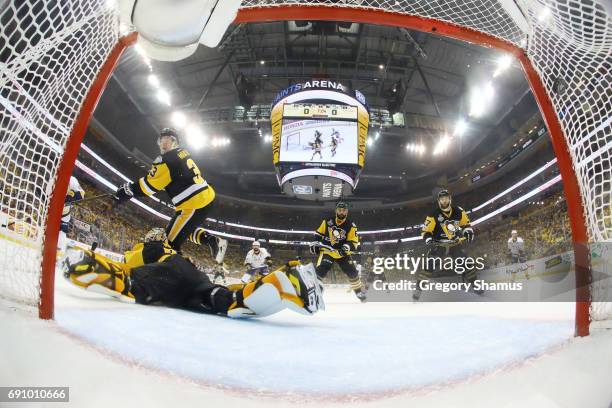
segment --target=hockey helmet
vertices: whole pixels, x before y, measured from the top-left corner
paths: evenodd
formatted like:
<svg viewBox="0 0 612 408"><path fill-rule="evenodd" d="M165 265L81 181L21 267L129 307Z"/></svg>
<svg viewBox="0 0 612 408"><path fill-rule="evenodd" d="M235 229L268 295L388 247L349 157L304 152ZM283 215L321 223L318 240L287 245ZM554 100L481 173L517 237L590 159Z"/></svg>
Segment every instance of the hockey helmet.
<svg viewBox="0 0 612 408"><path fill-rule="evenodd" d="M451 210L450 209L452 201L452 197L448 190L444 189L443 189L438 192L437 197L437 202L440 209L446 212ZM449 201L449 205L443 208L440 204L440 199L444 197L448 197Z"/></svg>
<svg viewBox="0 0 612 408"><path fill-rule="evenodd" d="M145 243L152 242L163 242L167 240L166 231L162 228L154 228L150 230L145 234L144 241Z"/></svg>
<svg viewBox="0 0 612 408"><path fill-rule="evenodd" d="M437 197L438 200L443 197L451 197L451 195L447 189L443 189L438 192Z"/></svg>
<svg viewBox="0 0 612 408"><path fill-rule="evenodd" d="M339 220L343 220L347 217L348 211L348 204L345 202L341 201L336 204L336 216ZM344 212L340 212L337 210L345 210Z"/></svg>
<svg viewBox="0 0 612 408"><path fill-rule="evenodd" d="M175 129L171 128L163 128L160 132L158 139L158 145L159 143L161 138L166 136L173 137L178 145L179 143L179 138L178 133Z"/></svg>

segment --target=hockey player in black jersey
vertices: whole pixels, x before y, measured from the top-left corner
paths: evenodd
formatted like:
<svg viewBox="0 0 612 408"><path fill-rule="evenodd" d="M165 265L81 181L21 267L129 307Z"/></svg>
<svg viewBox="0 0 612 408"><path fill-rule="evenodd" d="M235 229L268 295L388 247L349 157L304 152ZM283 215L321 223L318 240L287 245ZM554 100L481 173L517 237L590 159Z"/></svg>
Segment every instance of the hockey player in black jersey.
<svg viewBox="0 0 612 408"><path fill-rule="evenodd" d="M324 308L321 285L317 278L313 267L303 267L299 261L291 261L268 275L245 285L233 285L228 287L212 283L206 273L200 270L188 259L175 252L167 243L165 235L156 231L148 234L145 242L137 244L132 251L126 252L126 262L122 263L114 261L90 250L74 248L70 251L65 264L64 275L70 282L84 289L103 294L128 302L149 305L158 305L189 310L194 312L224 315L235 318L268 316L286 308L304 314L312 314Z"/></svg>
<svg viewBox="0 0 612 408"><path fill-rule="evenodd" d="M338 149L338 139L332 134L331 146L332 150L332 156L333 158L336 154L336 150Z"/></svg>
<svg viewBox="0 0 612 408"><path fill-rule="evenodd" d="M168 194L177 211L166 228L166 232L170 246L178 252L186 239L200 245L207 244L217 263L222 263L227 245L227 241L207 233L201 225L211 210L215 197L215 191L206 181L188 151L179 146L178 134L174 129L166 128L160 132L158 140L161 155L156 158L148 174L137 181L127 183L120 187L116 194L116 198L121 201L134 197L151 196L163 190Z"/></svg>
<svg viewBox="0 0 612 408"><path fill-rule="evenodd" d="M359 239L357 233L357 227L352 221L348 219L348 205L343 202L339 202L336 207L335 216L329 218L323 219L319 227L315 232L316 242L310 245L310 249L313 254L318 254L318 259L316 265L317 276L322 279L325 277L334 264L338 264L342 271L348 276L351 287L358 298L363 302L366 298L359 274L354 261L351 258L351 252L356 251L359 246Z"/></svg>
<svg viewBox="0 0 612 408"><path fill-rule="evenodd" d="M424 241L427 246L427 257L431 258L438 257L442 258L449 257L465 257L466 255L462 247L462 242L470 242L474 240L474 231L470 223L469 217L463 208L452 205L452 198L448 190L442 189L437 196L437 205L426 217L421 234ZM431 279L436 271L433 268L427 267L417 272L417 289L413 295L413 300L419 300L421 293L419 286L420 281ZM476 269L466 270L462 275L462 279L466 282L473 283L477 278Z"/></svg>

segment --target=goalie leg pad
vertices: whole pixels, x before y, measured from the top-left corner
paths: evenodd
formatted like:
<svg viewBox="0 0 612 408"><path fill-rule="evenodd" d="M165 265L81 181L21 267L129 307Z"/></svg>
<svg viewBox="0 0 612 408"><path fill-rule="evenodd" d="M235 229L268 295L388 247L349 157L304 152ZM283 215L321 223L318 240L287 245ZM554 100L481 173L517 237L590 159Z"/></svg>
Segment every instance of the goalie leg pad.
<svg viewBox="0 0 612 408"><path fill-rule="evenodd" d="M275 271L255 282L249 283L236 293L236 302L232 306L228 312L228 316L233 317L264 317L278 312L288 307L294 310L303 309L304 305L302 301L297 294L296 289L285 273L279 271Z"/></svg>
<svg viewBox="0 0 612 408"><path fill-rule="evenodd" d="M130 283L126 273L121 266L107 258L99 254L93 253L89 250L71 249L72 252L77 251L80 253L76 262L71 263L68 256L66 260L66 267L64 275L71 283L84 289L93 292L102 294L116 298L123 301L133 302L134 298L129 291L130 287Z"/></svg>

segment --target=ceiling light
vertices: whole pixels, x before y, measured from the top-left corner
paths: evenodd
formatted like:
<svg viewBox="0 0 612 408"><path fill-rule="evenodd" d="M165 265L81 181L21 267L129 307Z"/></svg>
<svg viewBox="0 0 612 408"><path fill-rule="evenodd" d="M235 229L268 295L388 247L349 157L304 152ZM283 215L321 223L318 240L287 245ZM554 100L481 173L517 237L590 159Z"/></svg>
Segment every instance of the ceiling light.
<svg viewBox="0 0 612 408"><path fill-rule="evenodd" d="M160 82L157 76L152 74L151 73L148 77L148 81L150 85L155 86L153 87L158 88L160 84Z"/></svg>
<svg viewBox="0 0 612 408"><path fill-rule="evenodd" d="M173 124L176 128L181 129L185 126L187 122L187 118L186 117L183 113L179 111L174 111L171 116L171 120Z"/></svg>
<svg viewBox="0 0 612 408"><path fill-rule="evenodd" d="M450 137L447 135L443 135L436 145L433 152L433 155L437 155L442 153L445 152L450 144Z"/></svg>
<svg viewBox="0 0 612 408"><path fill-rule="evenodd" d="M475 87L472 91L470 97L470 105L469 116L474 117L478 117L482 116L486 108L490 107L495 91L492 82L488 81L484 86L480 87Z"/></svg>
<svg viewBox="0 0 612 408"><path fill-rule="evenodd" d="M458 136L460 137L464 134L467 129L467 124L464 119L461 118L456 122L454 132L454 136Z"/></svg>
<svg viewBox="0 0 612 408"><path fill-rule="evenodd" d="M185 132L186 140L190 147L194 149L194 150L198 150L205 146L206 142L206 136L199 127L195 125L190 125L192 126L188 126Z"/></svg>
<svg viewBox="0 0 612 408"><path fill-rule="evenodd" d="M159 101L169 106L171 105L171 102L169 93L162 89L159 89L157 92L156 96Z"/></svg>
<svg viewBox="0 0 612 408"><path fill-rule="evenodd" d="M504 54L499 57L496 62L497 68L493 75L494 78L498 76L502 73L507 70L511 67L513 62L513 58L512 56L508 54Z"/></svg>
<svg viewBox="0 0 612 408"><path fill-rule="evenodd" d="M231 142L229 138L220 138L216 137L218 138L214 138L211 143L213 147L221 147L229 145Z"/></svg>
<svg viewBox="0 0 612 408"><path fill-rule="evenodd" d="M495 91L495 90L491 81L489 81L484 87L485 96L487 99L487 101L489 101L494 97Z"/></svg>

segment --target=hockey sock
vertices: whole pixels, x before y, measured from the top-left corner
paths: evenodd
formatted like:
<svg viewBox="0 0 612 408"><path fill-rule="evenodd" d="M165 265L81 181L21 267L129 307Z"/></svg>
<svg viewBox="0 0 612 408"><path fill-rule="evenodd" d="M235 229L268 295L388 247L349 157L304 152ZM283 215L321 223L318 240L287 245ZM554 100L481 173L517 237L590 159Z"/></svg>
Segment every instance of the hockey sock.
<svg viewBox="0 0 612 408"><path fill-rule="evenodd" d="M197 227L192 233L189 237L189 240L198 245L207 244L209 238L207 232L203 229L205 228Z"/></svg>
<svg viewBox="0 0 612 408"><path fill-rule="evenodd" d="M351 289L356 293L360 293L362 290L362 283L360 277L355 277L357 278L349 278L349 281Z"/></svg>

